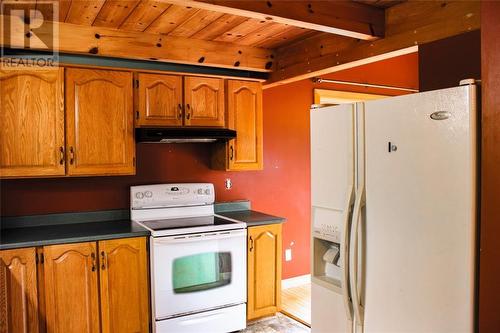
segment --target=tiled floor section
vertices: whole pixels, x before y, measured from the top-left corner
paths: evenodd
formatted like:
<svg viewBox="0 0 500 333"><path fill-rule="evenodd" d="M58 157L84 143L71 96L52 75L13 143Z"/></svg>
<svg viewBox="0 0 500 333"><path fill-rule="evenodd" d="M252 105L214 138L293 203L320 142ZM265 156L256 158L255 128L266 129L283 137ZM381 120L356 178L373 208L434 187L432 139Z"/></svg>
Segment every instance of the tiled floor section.
<svg viewBox="0 0 500 333"><path fill-rule="evenodd" d="M310 325L311 321L311 283L301 285L285 289L282 290L282 311L289 316L306 324Z"/></svg>
<svg viewBox="0 0 500 333"><path fill-rule="evenodd" d="M310 328L280 313L279 312L276 316L272 317L264 318L251 323L246 329L239 333L310 333Z"/></svg>

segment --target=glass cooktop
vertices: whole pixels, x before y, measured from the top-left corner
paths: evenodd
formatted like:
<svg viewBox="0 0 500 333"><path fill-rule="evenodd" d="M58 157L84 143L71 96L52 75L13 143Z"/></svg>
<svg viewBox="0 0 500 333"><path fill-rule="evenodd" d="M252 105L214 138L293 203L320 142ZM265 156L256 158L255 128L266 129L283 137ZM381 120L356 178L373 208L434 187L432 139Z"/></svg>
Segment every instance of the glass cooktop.
<svg viewBox="0 0 500 333"><path fill-rule="evenodd" d="M232 224L238 223L232 221L221 218L214 216L202 216L200 217L174 218L172 219L163 219L143 221L141 223L152 230L162 230L175 229L195 227L210 226L216 226Z"/></svg>

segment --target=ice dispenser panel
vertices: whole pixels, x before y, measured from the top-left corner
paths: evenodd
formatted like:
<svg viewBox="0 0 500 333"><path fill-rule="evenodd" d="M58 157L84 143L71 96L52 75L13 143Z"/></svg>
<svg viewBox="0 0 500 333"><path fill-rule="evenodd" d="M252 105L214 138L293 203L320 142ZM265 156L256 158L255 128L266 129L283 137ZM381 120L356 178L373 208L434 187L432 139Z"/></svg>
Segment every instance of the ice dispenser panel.
<svg viewBox="0 0 500 333"><path fill-rule="evenodd" d="M313 253L314 257L313 266L313 277L321 280L327 283L340 287L341 285L341 268L343 265L340 253L340 244L317 238L313 238Z"/></svg>
<svg viewBox="0 0 500 333"><path fill-rule="evenodd" d="M313 235L321 236L325 236L331 238L335 242L340 243L341 239L341 233L343 221L343 211L339 210L322 207L312 206L312 215Z"/></svg>

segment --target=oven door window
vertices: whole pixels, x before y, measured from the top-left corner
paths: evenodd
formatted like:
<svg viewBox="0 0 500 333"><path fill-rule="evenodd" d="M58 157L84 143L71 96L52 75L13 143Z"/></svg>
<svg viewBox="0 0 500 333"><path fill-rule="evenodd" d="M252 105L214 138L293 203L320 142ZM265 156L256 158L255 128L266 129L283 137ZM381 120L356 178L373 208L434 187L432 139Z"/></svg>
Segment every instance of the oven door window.
<svg viewBox="0 0 500 333"><path fill-rule="evenodd" d="M173 284L173 289L175 294L188 293L213 289L230 284L231 280L231 252L207 252L176 258L173 262L172 278Z"/></svg>

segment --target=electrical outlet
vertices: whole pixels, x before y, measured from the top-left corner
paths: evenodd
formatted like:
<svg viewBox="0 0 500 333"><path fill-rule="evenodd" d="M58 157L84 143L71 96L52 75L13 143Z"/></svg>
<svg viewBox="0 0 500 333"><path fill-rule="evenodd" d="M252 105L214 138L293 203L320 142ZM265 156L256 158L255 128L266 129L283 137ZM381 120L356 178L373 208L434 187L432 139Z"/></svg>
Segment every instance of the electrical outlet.
<svg viewBox="0 0 500 333"><path fill-rule="evenodd" d="M292 259L292 249L286 249L285 252L285 261L291 261Z"/></svg>
<svg viewBox="0 0 500 333"><path fill-rule="evenodd" d="M227 178L225 181L225 188L228 190L232 188L232 183L231 179Z"/></svg>

